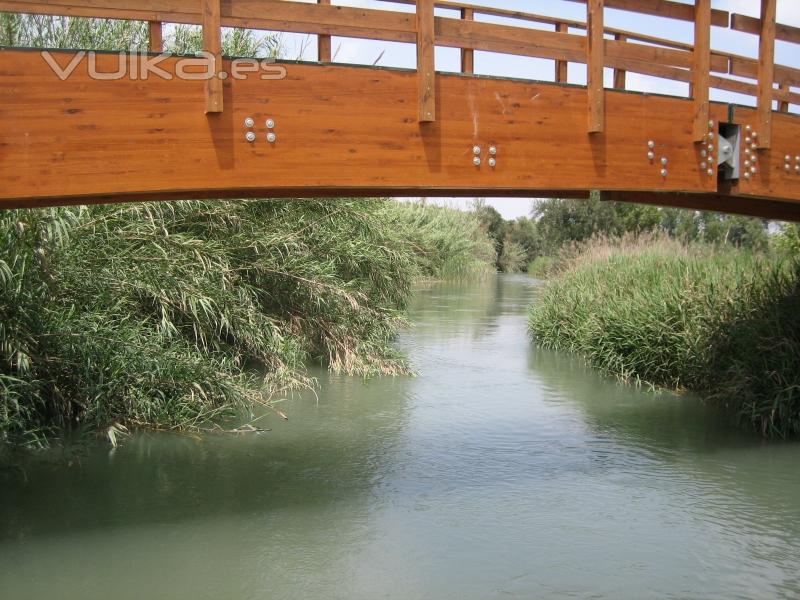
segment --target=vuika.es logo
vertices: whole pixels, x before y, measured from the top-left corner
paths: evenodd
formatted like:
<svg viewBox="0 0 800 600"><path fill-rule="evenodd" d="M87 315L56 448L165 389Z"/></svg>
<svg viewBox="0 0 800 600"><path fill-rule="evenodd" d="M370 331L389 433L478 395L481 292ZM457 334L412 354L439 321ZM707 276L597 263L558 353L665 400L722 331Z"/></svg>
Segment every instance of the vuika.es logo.
<svg viewBox="0 0 800 600"><path fill-rule="evenodd" d="M55 74L63 81L69 78L81 64L85 64L88 76L95 80L115 80L126 78L133 80L146 80L151 77L155 77L167 80L177 79L188 80L207 80L216 77L220 79L247 79L249 74L258 73L261 80L280 80L286 78L287 70L283 65L276 64L274 59L240 58L230 60L230 70L216 73L213 67L215 58L213 54L206 52L200 52L194 57L181 56L175 60L173 69L166 70L160 66L164 61L173 57L169 52L152 56L144 52L122 52L118 54L116 65L109 65L107 60L102 61L104 70L99 69L98 56L109 57L108 53L81 50L74 54L68 63L63 67L49 51L42 51L41 56Z"/></svg>

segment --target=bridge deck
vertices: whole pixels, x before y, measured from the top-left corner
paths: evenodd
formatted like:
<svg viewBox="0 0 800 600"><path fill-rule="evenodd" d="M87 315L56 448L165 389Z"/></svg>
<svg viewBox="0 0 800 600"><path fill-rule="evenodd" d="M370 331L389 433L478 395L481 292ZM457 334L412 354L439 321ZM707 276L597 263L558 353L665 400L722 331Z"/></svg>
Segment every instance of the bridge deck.
<svg viewBox="0 0 800 600"><path fill-rule="evenodd" d="M553 24L554 32L475 21L477 13L511 13L446 1L435 4L458 9L460 18L434 16L432 2L418 1L418 14L271 0L231 0L201 13L190 0L151 0L134 10L121 0L0 1L0 10L182 22L203 23L209 55L201 59L68 51L0 49L0 207L192 197L376 195L586 196L590 190L602 190L610 198L740 212L774 218L800 219L800 117L787 111L800 97L792 88L800 82L800 70L773 63L774 38L798 42L800 30L774 23L774 0L765 0L761 21L711 10L707 0L698 0L695 6L660 0L638 2L636 10L696 21L695 46L603 27L603 1L588 1L588 24L514 12L517 19ZM314 63L244 64L216 57L221 24L320 34L322 59L330 50L327 35L344 35L418 43L418 71ZM475 76L471 72L474 49L554 59L554 83ZM603 88L602 67L615 68L614 84L623 89L627 70L692 82L693 98L678 98ZM707 36L712 24L761 34L761 61L710 50ZM462 47L462 74L434 73L433 45ZM754 95L755 108L708 102L709 87ZM721 135L733 132L738 159L735 171L717 166ZM588 86L564 84L567 63L587 63ZM245 64L238 76L186 79L181 71L232 74ZM73 71L63 81L51 64ZM632 4L621 0L605 0L606 8ZM126 61L123 76L112 76L121 60ZM564 32L568 27L589 32L585 35ZM161 27L151 26L155 43Z"/></svg>

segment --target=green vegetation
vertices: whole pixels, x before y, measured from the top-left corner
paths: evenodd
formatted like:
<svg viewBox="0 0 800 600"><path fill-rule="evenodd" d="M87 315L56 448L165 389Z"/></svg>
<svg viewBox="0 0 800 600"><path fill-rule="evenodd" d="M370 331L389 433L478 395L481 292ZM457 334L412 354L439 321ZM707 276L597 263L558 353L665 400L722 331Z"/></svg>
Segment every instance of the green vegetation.
<svg viewBox="0 0 800 600"><path fill-rule="evenodd" d="M282 391L312 384L304 372L307 360L322 361L338 372L362 375L406 373L406 365L391 345L415 278L454 272L476 273L489 267L472 253L491 244L479 238L475 216L437 207L410 206L379 199L195 201L12 211L0 213L0 440L41 446L51 436L77 425L93 430L117 424L166 428L205 428L222 416L237 413ZM257 378L251 365L263 365L264 376ZM408 231L422 229L410 244Z"/></svg>
<svg viewBox="0 0 800 600"><path fill-rule="evenodd" d="M746 251L716 248L709 245L684 245L675 240L640 238L634 241L591 241L544 290L530 310L529 326L537 342L546 347L571 351L584 356L592 365L628 380L697 391L703 397L730 408L741 419L768 436L800 436L800 260L765 256Z"/></svg>

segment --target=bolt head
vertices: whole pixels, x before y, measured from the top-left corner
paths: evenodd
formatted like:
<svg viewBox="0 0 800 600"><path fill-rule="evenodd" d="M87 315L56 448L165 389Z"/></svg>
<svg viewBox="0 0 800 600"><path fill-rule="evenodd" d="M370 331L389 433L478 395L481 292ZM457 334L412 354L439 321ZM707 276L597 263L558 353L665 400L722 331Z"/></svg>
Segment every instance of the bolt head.
<svg viewBox="0 0 800 600"><path fill-rule="evenodd" d="M707 138L709 141L713 140L714 137L714 133L711 131L710 130L707 134Z"/></svg>
<svg viewBox="0 0 800 600"><path fill-rule="evenodd" d="M707 150L703 149L700 152L701 157L705 158L706 156L707 158Z"/></svg>
<svg viewBox="0 0 800 600"><path fill-rule="evenodd" d="M757 138L758 137L758 133L755 131L753 131L752 134L751 134L753 138Z"/></svg>
<svg viewBox="0 0 800 600"><path fill-rule="evenodd" d="M647 143L648 148L652 149L655 147L655 143L653 140L649 140Z"/></svg>
<svg viewBox="0 0 800 600"><path fill-rule="evenodd" d="M662 157L660 161L663 166L666 166L668 162L668 161L667 157Z"/></svg>
<svg viewBox="0 0 800 600"><path fill-rule="evenodd" d="M800 155L799 155L795 157L795 161L800 163Z"/></svg>
<svg viewBox="0 0 800 600"><path fill-rule="evenodd" d="M750 172L748 171L747 170L744 174L745 179L749 179L751 176Z"/></svg>
<svg viewBox="0 0 800 600"><path fill-rule="evenodd" d="M707 168L707 164L704 160L702 163L701 161L699 165L701 170L705 170Z"/></svg>
<svg viewBox="0 0 800 600"><path fill-rule="evenodd" d="M489 166L493 168L496 166L496 159L492 157L493 158L489 158L488 163Z"/></svg>
<svg viewBox="0 0 800 600"><path fill-rule="evenodd" d="M655 155L654 154L652 151L649 151L647 154L648 159L652 161L653 160Z"/></svg>
<svg viewBox="0 0 800 600"><path fill-rule="evenodd" d="M473 159L473 163L475 166L479 166L481 165L481 161L480 157L476 156Z"/></svg>
<svg viewBox="0 0 800 600"><path fill-rule="evenodd" d="M714 148L713 144L709 144L707 148L709 153L713 153L714 152Z"/></svg>
<svg viewBox="0 0 800 600"><path fill-rule="evenodd" d="M751 163L750 160L745 160L744 162L744 166L747 167L749 167Z"/></svg>
<svg viewBox="0 0 800 600"><path fill-rule="evenodd" d="M708 176L712 176L714 175L714 171L713 168L709 168L707 171Z"/></svg>
<svg viewBox="0 0 800 600"><path fill-rule="evenodd" d="M750 168L750 172L754 174L757 173L757 168L755 166L751 166Z"/></svg>
<svg viewBox="0 0 800 600"><path fill-rule="evenodd" d="M750 124L746 125L745 130L749 132L752 128Z"/></svg>
<svg viewBox="0 0 800 600"><path fill-rule="evenodd" d="M745 155L750 155L751 153L751 152L750 148L745 148Z"/></svg>
<svg viewBox="0 0 800 600"><path fill-rule="evenodd" d="M748 144L750 144L752 140L752 138L750 137L746 137L745 139L745 143Z"/></svg>
<svg viewBox="0 0 800 600"><path fill-rule="evenodd" d="M753 150L757 150L758 147L756 143L754 141L751 145L751 147Z"/></svg>
<svg viewBox="0 0 800 600"><path fill-rule="evenodd" d="M714 121L709 119L708 124L709 129L713 129L714 125Z"/></svg>
<svg viewBox="0 0 800 600"><path fill-rule="evenodd" d="M247 117L244 121L244 125L248 128L252 128L254 125L254 119L251 117Z"/></svg>
<svg viewBox="0 0 800 600"><path fill-rule="evenodd" d="M473 147L473 153L475 156L479 156L481 154L481 150L480 146L477 146L477 145Z"/></svg>
<svg viewBox="0 0 800 600"><path fill-rule="evenodd" d="M267 119L265 123L267 128L271 129L275 127L275 123L273 119L269 118L271 119Z"/></svg>
<svg viewBox="0 0 800 600"><path fill-rule="evenodd" d="M668 173L667 169L663 168L662 168L660 172L660 173L662 177L666 177L668 174Z"/></svg>
<svg viewBox="0 0 800 600"><path fill-rule="evenodd" d="M256 138L256 134L252 131L248 131L247 133L246 131L245 137L248 142L254 142Z"/></svg>
<svg viewBox="0 0 800 600"><path fill-rule="evenodd" d="M791 158L791 156L789 155L785 155L785 160L786 162L790 162Z"/></svg>
<svg viewBox="0 0 800 600"><path fill-rule="evenodd" d="M269 132L267 135L267 142L272 143L274 143L276 141L277 137L275 133L273 132Z"/></svg>
<svg viewBox="0 0 800 600"><path fill-rule="evenodd" d="M796 165L795 168L796 171L799 172L800 172L800 165Z"/></svg>
<svg viewBox="0 0 800 600"><path fill-rule="evenodd" d="M489 149L489 154L493 156L495 156L497 153L497 148L494 146L490 146Z"/></svg>
<svg viewBox="0 0 800 600"><path fill-rule="evenodd" d="M791 166L789 164L785 164L784 167L784 168L786 171L790 171L791 170Z"/></svg>

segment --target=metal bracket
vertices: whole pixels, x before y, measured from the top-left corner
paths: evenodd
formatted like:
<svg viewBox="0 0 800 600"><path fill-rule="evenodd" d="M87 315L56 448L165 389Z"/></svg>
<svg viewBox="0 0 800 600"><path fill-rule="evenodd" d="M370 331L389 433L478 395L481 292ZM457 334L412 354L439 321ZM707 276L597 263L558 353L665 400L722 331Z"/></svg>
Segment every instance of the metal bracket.
<svg viewBox="0 0 800 600"><path fill-rule="evenodd" d="M720 123L717 141L718 150L717 157L717 162L722 179L729 180L739 179L740 175L740 157L741 135L741 126L733 123Z"/></svg>

